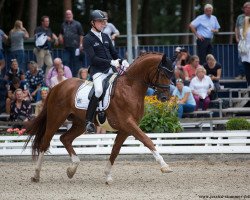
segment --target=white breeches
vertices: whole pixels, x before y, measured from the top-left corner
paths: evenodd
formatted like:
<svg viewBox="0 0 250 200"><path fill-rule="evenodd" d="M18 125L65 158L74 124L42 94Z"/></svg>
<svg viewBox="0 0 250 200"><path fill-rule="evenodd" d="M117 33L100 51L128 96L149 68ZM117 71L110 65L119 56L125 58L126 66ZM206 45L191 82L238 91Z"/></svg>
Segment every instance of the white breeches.
<svg viewBox="0 0 250 200"><path fill-rule="evenodd" d="M112 69L110 67L110 71L109 69L108 73L104 74L105 73L97 73L93 75L93 80L95 91L95 96L98 98L102 95L103 91L103 87L102 82L109 74L113 74L114 73Z"/></svg>

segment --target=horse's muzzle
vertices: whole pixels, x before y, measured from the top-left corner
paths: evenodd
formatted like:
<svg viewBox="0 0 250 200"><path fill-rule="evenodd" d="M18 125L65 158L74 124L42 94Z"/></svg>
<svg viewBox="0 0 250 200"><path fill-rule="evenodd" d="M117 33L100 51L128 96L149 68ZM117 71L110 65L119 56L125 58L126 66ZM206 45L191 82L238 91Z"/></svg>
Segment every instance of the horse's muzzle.
<svg viewBox="0 0 250 200"><path fill-rule="evenodd" d="M161 93L157 94L157 99L162 102L167 102L165 101L169 100L169 96L164 94L165 93Z"/></svg>

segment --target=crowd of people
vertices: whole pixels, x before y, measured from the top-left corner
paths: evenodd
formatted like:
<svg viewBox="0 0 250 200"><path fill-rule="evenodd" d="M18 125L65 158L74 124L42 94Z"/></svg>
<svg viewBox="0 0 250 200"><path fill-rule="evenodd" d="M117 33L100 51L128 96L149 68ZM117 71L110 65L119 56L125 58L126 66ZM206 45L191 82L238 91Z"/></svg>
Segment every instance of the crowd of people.
<svg viewBox="0 0 250 200"><path fill-rule="evenodd" d="M50 20L49 16L45 16L41 17L41 24L34 30L35 36L33 52L35 56L36 60L25 63L24 40L30 37L21 20L17 20L7 36L0 28L0 71L3 72L5 67L6 74L1 73L1 94L6 97L1 99L1 111L10 114L10 120L14 121L19 120L29 120L31 117L31 102L37 102L37 107L34 111L37 116L43 105L49 90L66 79L73 77L77 77L84 80L91 78L94 80L95 94L90 101L87 117L86 125L90 133L95 130L92 124L94 113L98 104L98 99L102 94L102 80L109 74L115 71L112 67L118 68L120 58L115 49L115 40L120 34L116 27L111 23L108 22L108 14L99 10L94 10L91 14L91 29L88 34L84 35L83 29L81 23L75 19L71 10L65 11L65 18L61 26L61 30L58 36L54 33L50 27ZM174 75L171 87L171 93L178 98L179 107L178 112L178 118L183 118L183 113L190 112L200 109L207 110L211 99L217 99L217 94L220 89L219 79L221 78L222 68L221 64L217 62L213 54L212 40L215 34L219 31L220 27L218 20L213 14L213 6L207 3L204 7L204 14L196 17L189 25L190 29L197 38L197 55L190 55L186 48L176 47L173 59ZM237 18L235 31L236 35L236 41L240 43L241 40L245 40L247 45L250 46L250 2L246 2L243 7L244 13ZM246 75L247 82L250 86L250 51L246 52L240 51L240 61L245 68L245 72L239 71L239 77L242 78ZM56 46L60 44L63 45L63 59L59 58L53 58L51 51L54 45ZM6 61L4 57L3 42L7 41L10 45L10 60ZM80 55L85 51L90 61L90 70L83 66ZM146 95L154 95L153 89L149 88ZM123 60L123 66L127 67L129 64Z"/></svg>

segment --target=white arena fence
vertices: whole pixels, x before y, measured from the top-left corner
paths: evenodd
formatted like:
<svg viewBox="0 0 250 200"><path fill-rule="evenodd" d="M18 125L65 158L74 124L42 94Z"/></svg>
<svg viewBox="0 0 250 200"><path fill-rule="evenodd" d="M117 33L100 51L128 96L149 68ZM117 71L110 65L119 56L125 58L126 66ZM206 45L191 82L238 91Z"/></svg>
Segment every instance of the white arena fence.
<svg viewBox="0 0 250 200"><path fill-rule="evenodd" d="M159 152L163 154L193 154L216 153L250 153L250 131L224 131L220 132L212 132L168 133L153 133L147 134L152 140ZM77 154L110 154L116 135L117 134L94 134L92 135L82 135L75 139L73 143L74 148ZM29 143L26 150L23 150L23 146L28 136L0 136L0 156L21 155L31 155L31 143ZM130 136L123 145L119 154L150 154L151 152L139 141L132 136ZM51 142L48 155L69 155L59 139L60 135L55 135Z"/></svg>

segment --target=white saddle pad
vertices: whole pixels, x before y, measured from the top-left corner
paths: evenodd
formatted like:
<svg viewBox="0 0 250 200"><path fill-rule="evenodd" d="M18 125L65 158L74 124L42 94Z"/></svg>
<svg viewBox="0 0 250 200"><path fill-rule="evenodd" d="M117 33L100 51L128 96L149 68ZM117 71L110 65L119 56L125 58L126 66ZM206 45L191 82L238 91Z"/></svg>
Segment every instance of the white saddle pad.
<svg viewBox="0 0 250 200"><path fill-rule="evenodd" d="M78 89L77 94L76 92L75 103L75 107L79 109L82 109L87 110L89 102L88 96L91 89L93 85L93 82L87 81L85 81ZM98 106L97 110L106 110L108 107L110 103L110 95L112 90L113 82L109 85L109 86L106 92L105 96L103 100L103 103L102 100L99 104L99 108Z"/></svg>

